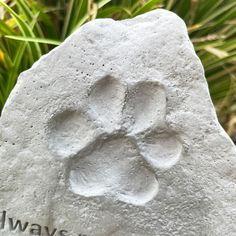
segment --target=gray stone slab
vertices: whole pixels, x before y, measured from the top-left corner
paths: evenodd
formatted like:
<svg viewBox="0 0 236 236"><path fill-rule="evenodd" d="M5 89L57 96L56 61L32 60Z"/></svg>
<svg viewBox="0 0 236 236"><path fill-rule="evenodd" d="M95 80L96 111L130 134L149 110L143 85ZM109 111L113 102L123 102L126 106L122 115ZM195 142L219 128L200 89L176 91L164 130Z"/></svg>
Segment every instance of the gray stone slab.
<svg viewBox="0 0 236 236"><path fill-rule="evenodd" d="M236 153L235 146L219 124L210 97L202 66L189 39L184 22L173 13L162 10L156 10L129 20L119 21L108 19L95 20L84 25L61 45L35 63L31 69L21 74L16 86L8 100L1 117L0 164L0 232L2 236L18 235L65 236L209 236L236 236Z"/></svg>

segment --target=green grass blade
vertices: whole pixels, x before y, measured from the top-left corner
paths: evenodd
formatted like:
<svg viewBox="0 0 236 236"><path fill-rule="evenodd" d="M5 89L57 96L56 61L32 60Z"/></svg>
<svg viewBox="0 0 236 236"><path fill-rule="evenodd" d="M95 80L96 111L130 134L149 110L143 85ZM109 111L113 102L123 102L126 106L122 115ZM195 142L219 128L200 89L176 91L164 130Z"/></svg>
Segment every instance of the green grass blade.
<svg viewBox="0 0 236 236"><path fill-rule="evenodd" d="M200 23L203 25L204 25L215 19L221 15L227 12L231 9L236 6L236 2L233 2L233 3L225 5L224 7L218 9L213 13L209 15L207 15L209 16Z"/></svg>
<svg viewBox="0 0 236 236"><path fill-rule="evenodd" d="M207 77L209 82L220 79L224 76L230 73L236 74L236 65L234 65L228 68L226 69L228 70L222 70L216 73L211 74L213 75L208 75Z"/></svg>
<svg viewBox="0 0 236 236"><path fill-rule="evenodd" d="M31 22L31 21L34 17L32 11L31 12L27 5L24 1L25 0L15 0L15 1L17 5L22 11L26 17L27 21L30 22Z"/></svg>
<svg viewBox="0 0 236 236"><path fill-rule="evenodd" d="M70 22L68 33L68 36L72 31L72 30L75 26L81 17L83 17L86 13L88 8L89 2L88 0L75 0L74 6L72 10Z"/></svg>
<svg viewBox="0 0 236 236"><path fill-rule="evenodd" d="M5 10L11 14L15 19L23 35L23 36L28 37L35 37L35 36L29 25L27 25L15 11L11 9L8 5L3 2L0 2L0 6L3 6ZM38 44L39 43L30 43L29 45L31 49L34 60L37 60L41 55L41 50Z"/></svg>
<svg viewBox="0 0 236 236"><path fill-rule="evenodd" d="M78 21L76 25L73 29L74 32L77 28L78 28L88 20L89 20L89 17L95 13L93 12L94 10L90 11L89 11L84 15L86 16L84 16ZM101 8L111 1L112 0L103 0L97 3L97 9L100 9Z"/></svg>
<svg viewBox="0 0 236 236"><path fill-rule="evenodd" d="M41 13L41 12L37 10L36 13L34 13L27 2L28 1L22 0L15 0L17 5L22 12L23 15L27 17L26 18L29 24L30 24L35 21L34 20L38 18L39 13ZM35 37L38 37L43 38L44 36L44 35L38 22L36 20L34 25L35 25L34 29ZM47 45L43 45L42 50L43 48L44 52L48 52L48 50Z"/></svg>
<svg viewBox="0 0 236 236"><path fill-rule="evenodd" d="M206 46L204 49L208 52L215 56L219 58L224 58L228 56L229 56L228 52L224 50L222 50L218 48L210 46Z"/></svg>
<svg viewBox="0 0 236 236"><path fill-rule="evenodd" d="M7 25L5 21L1 20L0 21L0 35L10 34L13 35L11 34L15 35L16 33L12 28Z"/></svg>
<svg viewBox="0 0 236 236"><path fill-rule="evenodd" d="M147 2L140 8L135 12L134 11L133 16L136 16L144 13L148 11L152 10L155 5L161 2L161 0L150 0Z"/></svg>
<svg viewBox="0 0 236 236"><path fill-rule="evenodd" d="M61 42L57 40L42 38L33 38L29 37L17 36L9 35L5 35L5 38L9 38L10 39L22 41L29 42L34 42L46 44L52 45L56 45L57 46L61 44Z"/></svg>
<svg viewBox="0 0 236 236"><path fill-rule="evenodd" d="M101 8L110 2L112 1L110 0L102 0L97 3L98 7L99 10Z"/></svg>
<svg viewBox="0 0 236 236"><path fill-rule="evenodd" d="M167 0L166 7L167 10L171 10L172 9L175 2L175 0Z"/></svg>
<svg viewBox="0 0 236 236"><path fill-rule="evenodd" d="M15 84L18 76L19 74L19 70L21 62L23 56L27 45L26 43L22 43L18 49L16 53L16 55L13 62L13 67L10 72L9 75L9 77L7 83L6 90L6 94L8 94L9 95Z"/></svg>
<svg viewBox="0 0 236 236"><path fill-rule="evenodd" d="M198 2L198 8L196 14L195 21L200 22L198 21L202 21L206 16L212 15L210 14L215 11L218 7L224 0L202 0Z"/></svg>
<svg viewBox="0 0 236 236"><path fill-rule="evenodd" d="M116 14L124 13L126 17L127 14L127 17L131 17L132 16L132 12L127 8L122 7L118 6L110 6L112 7L108 7L99 11L97 17L98 18L102 18L113 17L114 19L113 15L115 11L115 15Z"/></svg>
<svg viewBox="0 0 236 236"><path fill-rule="evenodd" d="M72 17L75 17L72 15L72 11L74 6L74 0L70 0L68 4L68 9L66 13L65 22L63 26L62 35L62 39L66 39L64 38L66 37L68 32L68 28L70 27L69 23L70 23Z"/></svg>
<svg viewBox="0 0 236 236"><path fill-rule="evenodd" d="M228 56L215 61L212 61L206 64L205 63L205 68L208 70L216 68L217 66L221 66L227 63L231 63L234 62L235 64L236 60L236 52L233 53Z"/></svg>
<svg viewBox="0 0 236 236"><path fill-rule="evenodd" d="M181 18L185 18L188 14L189 15L191 11L190 12L191 8L191 0L179 0L178 3L177 8L176 6L174 10Z"/></svg>

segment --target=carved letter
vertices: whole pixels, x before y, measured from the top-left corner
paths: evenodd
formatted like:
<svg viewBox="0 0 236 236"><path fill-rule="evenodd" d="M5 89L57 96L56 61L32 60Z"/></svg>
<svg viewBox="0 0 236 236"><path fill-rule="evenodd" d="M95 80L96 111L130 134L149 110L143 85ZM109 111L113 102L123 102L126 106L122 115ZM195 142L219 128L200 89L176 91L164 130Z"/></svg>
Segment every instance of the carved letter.
<svg viewBox="0 0 236 236"><path fill-rule="evenodd" d="M16 220L16 222L14 225L13 218L8 218L9 220L9 228L11 231L16 230L17 230L18 227L19 232L24 232L26 229L29 223L28 222L24 223L24 226L23 226L21 221L20 220Z"/></svg>
<svg viewBox="0 0 236 236"><path fill-rule="evenodd" d="M59 232L59 236L67 236L65 235L69 232L65 230L60 230Z"/></svg>
<svg viewBox="0 0 236 236"><path fill-rule="evenodd" d="M32 224L30 230L30 234L34 235L41 236L41 230L42 232L41 228L42 228L40 225L36 224Z"/></svg>
<svg viewBox="0 0 236 236"><path fill-rule="evenodd" d="M54 236L57 230L58 229L54 229L50 234L49 232L49 228L46 226L44 227L47 234L47 236Z"/></svg>
<svg viewBox="0 0 236 236"><path fill-rule="evenodd" d="M0 229L4 229L5 227L6 215L6 211L3 211L2 213L2 217L0 223Z"/></svg>

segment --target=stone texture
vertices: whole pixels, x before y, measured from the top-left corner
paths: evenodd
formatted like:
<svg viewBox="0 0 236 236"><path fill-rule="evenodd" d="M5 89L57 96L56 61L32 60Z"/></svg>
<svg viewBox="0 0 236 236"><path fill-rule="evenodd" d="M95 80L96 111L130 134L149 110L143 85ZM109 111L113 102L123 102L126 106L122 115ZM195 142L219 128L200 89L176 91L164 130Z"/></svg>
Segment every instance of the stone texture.
<svg viewBox="0 0 236 236"><path fill-rule="evenodd" d="M0 211L6 211L5 229L1 231L1 235L6 236L12 235L14 230L8 218L19 219L23 222L29 222L24 232L17 231L14 235L69 236L85 235L90 236L209 236L236 236L236 148L218 123L209 94L202 66L188 37L184 22L173 13L162 10L157 10L129 20L115 21L108 19L95 20L83 26L61 45L35 63L31 69L21 74L18 82L6 104L1 119L0 176Z"/></svg>

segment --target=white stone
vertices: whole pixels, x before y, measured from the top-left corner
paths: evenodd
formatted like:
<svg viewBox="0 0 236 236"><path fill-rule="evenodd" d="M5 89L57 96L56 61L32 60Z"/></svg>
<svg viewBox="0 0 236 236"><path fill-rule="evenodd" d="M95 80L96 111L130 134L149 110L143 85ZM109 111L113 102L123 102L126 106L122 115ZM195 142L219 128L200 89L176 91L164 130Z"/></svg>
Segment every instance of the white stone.
<svg viewBox="0 0 236 236"><path fill-rule="evenodd" d="M184 22L173 13L162 10L156 10L130 20L116 21L109 19L95 20L83 26L61 45L47 55L42 57L31 69L21 74L17 84L6 104L1 119L0 176L0 213L0 227L6 227L0 231L2 236L20 235L69 236L85 235L92 236L236 236L236 150L232 142L219 124L209 94L202 66L189 39ZM18 219L22 221L23 232L13 230L11 226Z"/></svg>

